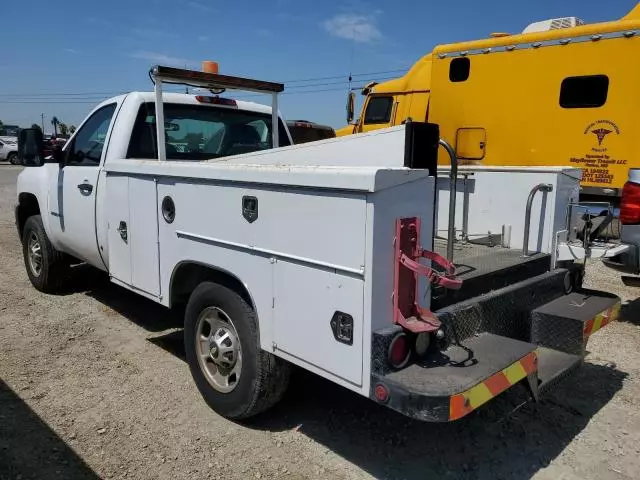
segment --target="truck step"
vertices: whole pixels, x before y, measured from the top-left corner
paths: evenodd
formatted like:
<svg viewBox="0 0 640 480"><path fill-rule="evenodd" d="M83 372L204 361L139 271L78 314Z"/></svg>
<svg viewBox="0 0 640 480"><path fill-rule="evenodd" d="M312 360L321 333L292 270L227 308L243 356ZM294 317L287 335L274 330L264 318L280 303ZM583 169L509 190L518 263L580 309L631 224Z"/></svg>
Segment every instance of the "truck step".
<svg viewBox="0 0 640 480"><path fill-rule="evenodd" d="M389 380L407 385L410 390L422 394L449 396L466 390L481 382L485 379L511 365L535 350L536 346L532 344L488 333L484 333L461 342L462 346L452 345L447 350L428 354L424 359L404 369L390 373L386 376Z"/></svg>
<svg viewBox="0 0 640 480"><path fill-rule="evenodd" d="M583 358L587 341L590 335L611 321L616 319L619 312L620 299L614 295L603 292L586 290L568 294L556 299L537 308L532 312L531 335L531 342L540 346Z"/></svg>
<svg viewBox="0 0 640 480"><path fill-rule="evenodd" d="M538 359L538 368L539 390L540 394L544 394L551 390L566 376L570 374L582 365L583 356L574 355L544 347L538 347L537 351Z"/></svg>

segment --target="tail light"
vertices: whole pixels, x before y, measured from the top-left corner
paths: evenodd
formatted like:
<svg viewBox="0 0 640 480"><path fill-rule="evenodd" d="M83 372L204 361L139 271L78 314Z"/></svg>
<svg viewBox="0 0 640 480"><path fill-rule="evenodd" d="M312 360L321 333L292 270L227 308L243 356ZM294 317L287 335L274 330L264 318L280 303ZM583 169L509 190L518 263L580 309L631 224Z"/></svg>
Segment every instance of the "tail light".
<svg viewBox="0 0 640 480"><path fill-rule="evenodd" d="M640 185L629 181L624 184L621 202L620 213L620 222L623 224L640 224Z"/></svg>
<svg viewBox="0 0 640 480"><path fill-rule="evenodd" d="M402 332L396 335L392 340L388 350L388 362L395 368L403 368L407 363L411 353L411 347L408 336Z"/></svg>

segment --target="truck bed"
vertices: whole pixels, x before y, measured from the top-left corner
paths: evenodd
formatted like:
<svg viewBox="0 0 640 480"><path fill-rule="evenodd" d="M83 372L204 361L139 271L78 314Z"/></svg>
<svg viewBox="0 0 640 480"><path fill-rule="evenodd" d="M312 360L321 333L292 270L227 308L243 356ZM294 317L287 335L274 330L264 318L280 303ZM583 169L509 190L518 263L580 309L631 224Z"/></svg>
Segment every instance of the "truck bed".
<svg viewBox="0 0 640 480"><path fill-rule="evenodd" d="M494 246L467 242L455 242L454 247L454 261L457 271L457 276L464 281L462 289L455 291L448 291L440 289L434 289L434 294L432 298L432 310L437 310L450 305L526 279L549 270L551 260L550 255L542 253L536 253L524 258L521 250L504 248L498 245ZM446 239L436 238L434 244L434 251L446 257Z"/></svg>

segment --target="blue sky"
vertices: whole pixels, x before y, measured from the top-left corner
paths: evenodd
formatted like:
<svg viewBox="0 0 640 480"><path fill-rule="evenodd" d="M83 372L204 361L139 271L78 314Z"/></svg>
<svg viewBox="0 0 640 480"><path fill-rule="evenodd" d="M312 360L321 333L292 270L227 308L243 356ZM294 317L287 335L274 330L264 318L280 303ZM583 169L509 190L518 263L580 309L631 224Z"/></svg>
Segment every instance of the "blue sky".
<svg viewBox="0 0 640 480"><path fill-rule="evenodd" d="M3 53L0 57L0 118L4 123L25 126L40 122L41 112L45 115L46 131L53 114L67 124L79 124L92 105L119 92L152 89L147 74L148 67L158 63L199 68L201 60L218 60L221 73L278 81L342 77L288 83L280 107L286 118L304 118L338 127L344 124L344 108L348 71L359 73L354 85L401 75L413 62L438 44L484 37L495 31L518 32L533 21L562 16L577 16L589 23L619 18L633 8L637 0L562 0L521 1L517 0L455 1L377 1L343 0L339 1L279 0L112 0L105 2L70 0L47 1L33 0L28 2L4 1L2 8Z"/></svg>

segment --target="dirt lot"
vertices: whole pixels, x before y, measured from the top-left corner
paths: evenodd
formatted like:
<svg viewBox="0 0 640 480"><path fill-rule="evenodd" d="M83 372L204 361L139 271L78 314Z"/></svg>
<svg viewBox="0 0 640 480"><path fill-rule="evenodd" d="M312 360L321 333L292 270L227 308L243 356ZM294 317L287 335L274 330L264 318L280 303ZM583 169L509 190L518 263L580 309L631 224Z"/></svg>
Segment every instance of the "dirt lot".
<svg viewBox="0 0 640 480"><path fill-rule="evenodd" d="M207 407L196 390L183 357L179 319L152 303L111 285L104 276L86 268L79 271L72 291L65 295L47 296L30 287L12 217L18 167L0 165L0 479L71 479L90 478L177 479L214 478L234 479L285 478L359 479L366 478L462 478L623 479L640 478L640 288L624 287L618 275L595 263L588 269L589 284L621 295L626 302L622 320L595 334L589 343L590 354L585 367L542 403L522 405L525 390L513 389L468 418L452 424L429 424L412 421L309 374L298 373L284 402L250 424L240 425L221 418Z"/></svg>

